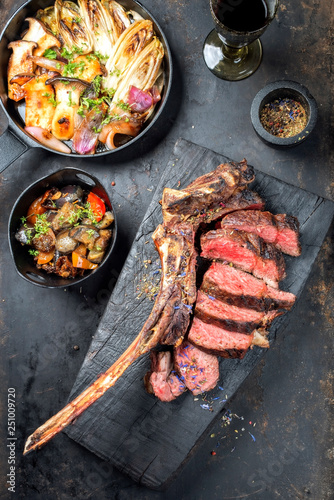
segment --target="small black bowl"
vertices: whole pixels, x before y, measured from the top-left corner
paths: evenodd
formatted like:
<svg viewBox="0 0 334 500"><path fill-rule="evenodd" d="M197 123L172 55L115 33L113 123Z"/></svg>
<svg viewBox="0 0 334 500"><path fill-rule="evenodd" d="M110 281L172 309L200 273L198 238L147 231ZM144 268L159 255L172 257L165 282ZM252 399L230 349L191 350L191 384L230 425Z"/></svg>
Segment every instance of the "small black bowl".
<svg viewBox="0 0 334 500"><path fill-rule="evenodd" d="M113 209L108 195L105 189L98 179L84 171L74 168L65 168L43 178L37 181L24 190L14 205L9 218L8 233L10 251L14 261L16 269L19 275L26 280L35 285L48 288L64 288L82 282L100 270L106 263L112 253L115 244L117 233L116 217L112 226L112 238L103 260L95 270L87 271L85 275L75 278L66 279L54 274L49 274L35 266L32 256L28 254L27 246L23 245L15 239L15 234L21 224L21 217L25 216L31 203L48 189L53 186L60 188L70 185L80 185L84 191L92 191L104 201L108 209Z"/></svg>
<svg viewBox="0 0 334 500"><path fill-rule="evenodd" d="M259 91L252 102L251 111L251 118L252 124L256 132L261 139L268 144L274 147L290 147L299 144L308 138L314 127L317 119L317 105L315 100L306 87L294 81L278 81L269 84ZM308 121L306 127L298 134L294 136L286 138L277 137L266 131L260 121L260 113L265 105L277 99L283 99L288 98L298 101L304 108L307 114Z"/></svg>

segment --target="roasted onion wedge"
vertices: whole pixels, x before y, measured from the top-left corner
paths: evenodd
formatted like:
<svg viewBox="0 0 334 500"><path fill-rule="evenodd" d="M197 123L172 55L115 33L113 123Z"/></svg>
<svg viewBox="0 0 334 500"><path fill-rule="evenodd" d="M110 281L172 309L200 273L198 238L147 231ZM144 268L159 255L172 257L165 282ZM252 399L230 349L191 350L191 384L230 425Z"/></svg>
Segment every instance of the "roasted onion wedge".
<svg viewBox="0 0 334 500"><path fill-rule="evenodd" d="M65 144L57 139L48 131L40 127L25 127L26 132L36 139L40 143L45 146L56 151L64 153L71 153L71 149Z"/></svg>
<svg viewBox="0 0 334 500"><path fill-rule="evenodd" d="M73 147L76 152L80 154L94 154L99 138L99 134L102 121L107 110L107 106L103 104L89 111L76 130L72 139L73 143Z"/></svg>
<svg viewBox="0 0 334 500"><path fill-rule="evenodd" d="M100 135L99 138L101 142L105 142L107 147L111 150L115 149L120 146L115 140L117 135L128 136L124 137L125 141L129 139L138 135L141 129L143 121L140 117L137 118L133 117L129 118L125 117L120 120L115 120L106 125Z"/></svg>

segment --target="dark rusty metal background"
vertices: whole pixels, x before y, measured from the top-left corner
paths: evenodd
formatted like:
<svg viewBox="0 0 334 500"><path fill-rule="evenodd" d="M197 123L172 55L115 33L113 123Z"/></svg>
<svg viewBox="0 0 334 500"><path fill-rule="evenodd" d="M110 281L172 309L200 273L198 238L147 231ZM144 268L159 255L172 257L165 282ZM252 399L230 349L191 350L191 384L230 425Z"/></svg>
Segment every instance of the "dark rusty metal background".
<svg viewBox="0 0 334 500"><path fill-rule="evenodd" d="M333 436L333 275L333 224L330 230L303 293L296 304L292 321L284 337L279 338L258 367L246 381L228 408L244 420L233 418L229 426L223 427L220 420L197 448L181 473L166 492L154 492L140 487L64 435L60 435L39 452L21 458L25 438L39 425L64 405L130 245L177 138L182 137L238 160L244 157L258 169L329 199L334 199L333 184L333 9L331 0L281 1L277 18L262 38L264 53L262 65L252 77L236 84L217 80L206 68L201 53L205 37L212 28L208 2L196 0L183 2L143 0L143 4L154 14L169 40L174 60L175 77L170 100L154 131L146 135L141 144L99 161L86 159L63 159L40 150L28 151L1 174L1 252L0 256L1 304L1 403L0 407L1 429L1 498L7 498L8 450L6 446L6 396L8 387L15 387L17 395L16 493L11 497L26 499L116 499L120 500L193 499L238 499L273 500L302 499L329 500L333 498L334 441ZM116 254L108 274L96 277L89 286L64 291L39 289L25 282L16 274L10 258L6 236L8 215L15 199L29 183L67 164L89 170L105 184L113 199L119 221L119 237ZM307 86L318 102L319 117L316 129L308 141L291 150L279 151L264 145L253 132L249 115L251 102L257 91L268 82L284 78L298 81ZM0 4L0 28L22 2L2 0ZM6 129L6 117L0 115L0 132Z"/></svg>

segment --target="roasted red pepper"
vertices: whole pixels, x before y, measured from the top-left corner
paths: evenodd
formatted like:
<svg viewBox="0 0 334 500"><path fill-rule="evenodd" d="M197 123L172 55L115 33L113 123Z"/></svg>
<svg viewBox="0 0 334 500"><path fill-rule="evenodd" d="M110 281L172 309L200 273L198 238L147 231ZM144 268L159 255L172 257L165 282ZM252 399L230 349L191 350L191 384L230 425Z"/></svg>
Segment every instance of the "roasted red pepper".
<svg viewBox="0 0 334 500"><path fill-rule="evenodd" d="M106 208L104 203L102 199L92 192L90 192L87 198L87 202L88 202L97 222L99 222L102 218L106 211Z"/></svg>

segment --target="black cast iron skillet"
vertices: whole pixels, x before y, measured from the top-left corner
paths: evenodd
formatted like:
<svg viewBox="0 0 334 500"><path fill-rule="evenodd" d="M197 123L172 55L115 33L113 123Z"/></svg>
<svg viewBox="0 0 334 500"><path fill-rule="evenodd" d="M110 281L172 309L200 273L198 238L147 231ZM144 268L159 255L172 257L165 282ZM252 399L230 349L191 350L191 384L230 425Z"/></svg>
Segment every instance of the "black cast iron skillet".
<svg viewBox="0 0 334 500"><path fill-rule="evenodd" d="M7 98L7 71L8 61L12 51L6 47L12 41L20 39L22 32L29 26L25 19L30 16L34 16L41 7L41 0L29 0L14 14L8 22L0 38L0 101L9 121L8 134L6 133L0 137L0 150L3 156L8 151L8 155L12 159L7 163L3 164L3 157L0 171L7 167L14 160L30 147L39 147L64 156L77 157L83 157L75 153L61 153L42 145L24 131L24 122L22 116L24 116L24 102L21 101L17 103ZM140 134L121 146L114 150L108 150L103 146L93 155L88 155L94 157L107 155L125 148L136 141L140 140L145 133L155 124L161 113L166 103L170 90L172 78L172 65L170 49L167 40L160 27L152 15L136 0L116 0L128 10L133 10L139 13L143 18L152 20L155 32L163 44L165 54L163 66L164 72L164 86L161 97L159 102L151 119L146 122ZM55 0L45 0L42 7L45 8L53 4ZM15 156L12 151L13 145L17 144L18 154ZM12 134L17 138L19 142L13 140Z"/></svg>
<svg viewBox="0 0 334 500"><path fill-rule="evenodd" d="M35 285L48 288L62 288L81 283L100 270L107 264L113 252L117 235L117 225L115 212L113 212L115 219L111 227L112 231L112 237L107 250L102 261L96 270L91 271L87 271L83 276L79 276L72 279L66 279L54 274L48 274L43 270L37 268L31 256L29 255L27 246L20 243L15 239L15 234L21 225L21 218L26 214L31 203L48 189L52 187L62 188L69 185L80 185L84 191L89 192L91 191L104 200L107 209L112 210L112 205L110 199L106 190L96 177L84 171L74 168L68 167L40 179L25 189L16 201L13 207L9 218L8 231L8 235L10 250L18 274L27 281Z"/></svg>

